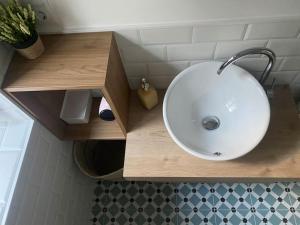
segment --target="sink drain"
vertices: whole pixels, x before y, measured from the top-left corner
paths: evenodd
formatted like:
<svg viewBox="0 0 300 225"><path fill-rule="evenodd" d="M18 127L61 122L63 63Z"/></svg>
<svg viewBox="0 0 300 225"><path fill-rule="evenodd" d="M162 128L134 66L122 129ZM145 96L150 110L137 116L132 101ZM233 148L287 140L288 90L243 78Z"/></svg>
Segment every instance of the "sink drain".
<svg viewBox="0 0 300 225"><path fill-rule="evenodd" d="M214 116L207 116L209 117L205 117L202 121L202 126L207 130L213 130L217 129L220 125L220 119L219 121L218 117Z"/></svg>
<svg viewBox="0 0 300 225"><path fill-rule="evenodd" d="M219 152L215 152L215 153L212 154L216 156L221 156L223 154Z"/></svg>

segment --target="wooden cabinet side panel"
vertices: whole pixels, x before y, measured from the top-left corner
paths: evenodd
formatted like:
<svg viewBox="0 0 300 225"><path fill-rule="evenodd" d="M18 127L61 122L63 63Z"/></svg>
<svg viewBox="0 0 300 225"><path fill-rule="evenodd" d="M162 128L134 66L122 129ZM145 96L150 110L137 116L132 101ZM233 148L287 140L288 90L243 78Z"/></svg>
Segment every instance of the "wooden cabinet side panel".
<svg viewBox="0 0 300 225"><path fill-rule="evenodd" d="M128 113L130 93L130 90L128 82L121 60L116 42L113 36L111 47L109 60L106 79L105 81L105 85L102 91L105 97L110 105L117 120L121 128L125 135L127 130Z"/></svg>
<svg viewBox="0 0 300 225"><path fill-rule="evenodd" d="M56 136L62 140L64 136L64 131L66 126L65 122L60 119L60 112L64 97L65 91L43 91L39 92L21 92L9 93L9 95L13 97L20 105L48 129Z"/></svg>

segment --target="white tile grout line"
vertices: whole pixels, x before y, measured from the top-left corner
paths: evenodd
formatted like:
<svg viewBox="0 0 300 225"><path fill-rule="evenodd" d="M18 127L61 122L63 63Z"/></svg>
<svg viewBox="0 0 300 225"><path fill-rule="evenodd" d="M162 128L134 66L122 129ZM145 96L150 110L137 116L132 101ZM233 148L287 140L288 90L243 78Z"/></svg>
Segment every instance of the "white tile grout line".
<svg viewBox="0 0 300 225"><path fill-rule="evenodd" d="M282 59L276 71L278 72L282 71L282 68L285 63L287 59L287 56L283 56L285 57L282 57Z"/></svg>
<svg viewBox="0 0 300 225"><path fill-rule="evenodd" d="M216 56L215 56L217 48L217 46L219 42L215 42L215 44L212 56L212 60L216 60Z"/></svg>
<svg viewBox="0 0 300 225"><path fill-rule="evenodd" d="M248 24L245 24L245 25L241 38L241 40L246 40L246 38L248 34L250 31L250 26L252 25Z"/></svg>
<svg viewBox="0 0 300 225"><path fill-rule="evenodd" d="M195 40L195 31L196 27L194 26L192 27L191 38L191 42L192 44L196 43Z"/></svg>
<svg viewBox="0 0 300 225"><path fill-rule="evenodd" d="M299 75L299 72L295 72L294 76L288 84L290 87L294 84L296 84L295 81Z"/></svg>
<svg viewBox="0 0 300 225"><path fill-rule="evenodd" d="M139 42L139 43L143 45L142 39L141 36L140 29L138 29L136 30Z"/></svg>
<svg viewBox="0 0 300 225"><path fill-rule="evenodd" d="M265 40L267 41L264 47L269 48L270 44L270 38L269 40ZM264 55L260 56L263 57L263 56Z"/></svg>
<svg viewBox="0 0 300 225"><path fill-rule="evenodd" d="M298 31L298 35L295 37L300 38L300 28Z"/></svg>
<svg viewBox="0 0 300 225"><path fill-rule="evenodd" d="M168 58L168 56L167 47L168 46L164 45L163 50L163 55L165 59L165 61L168 61L169 56Z"/></svg>

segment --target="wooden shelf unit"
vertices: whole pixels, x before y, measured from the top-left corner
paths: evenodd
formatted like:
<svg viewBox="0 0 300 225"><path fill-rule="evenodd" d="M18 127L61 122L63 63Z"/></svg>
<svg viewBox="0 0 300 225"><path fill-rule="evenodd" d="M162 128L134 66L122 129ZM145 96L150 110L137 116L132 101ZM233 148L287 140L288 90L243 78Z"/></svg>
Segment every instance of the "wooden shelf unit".
<svg viewBox="0 0 300 225"><path fill-rule="evenodd" d="M256 148L246 155L235 160L223 161L218 162L201 159L191 155L182 150L170 137L164 125L162 113L162 103L164 92L160 92L160 98L159 105L150 111L145 110L139 103L136 95L132 95L131 100L129 118L129 125L126 142L126 147L124 167L124 178L131 180L164 181L200 181L217 182L224 181L228 182L255 181L266 182L273 181L286 180L295 181L300 179L300 122L298 118L297 111L288 87L280 87L274 90L274 97L270 100L271 110L271 119L269 128L263 140Z"/></svg>
<svg viewBox="0 0 300 225"><path fill-rule="evenodd" d="M112 32L102 32L100 33L66 34L54 35L45 35L41 37L45 45L46 49L43 55L35 60L28 60L17 54L15 54L7 72L2 88L6 92L18 103L23 107L54 134L61 139L77 140L100 139L125 139L127 131L128 110L130 91L128 83L123 67L115 39ZM98 110L99 99L94 99L90 120L88 124L69 125L59 118L59 114L62 106L65 90L79 90L81 89L99 90L109 103L116 118L116 121L103 121L97 116Z"/></svg>

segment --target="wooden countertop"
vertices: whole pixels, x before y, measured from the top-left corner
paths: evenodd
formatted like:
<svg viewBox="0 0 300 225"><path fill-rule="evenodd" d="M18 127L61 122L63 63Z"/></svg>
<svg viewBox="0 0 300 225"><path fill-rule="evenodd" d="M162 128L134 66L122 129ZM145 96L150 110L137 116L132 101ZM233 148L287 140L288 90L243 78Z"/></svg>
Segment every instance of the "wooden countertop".
<svg viewBox="0 0 300 225"><path fill-rule="evenodd" d="M280 87L275 90L274 97L271 101L271 120L269 128L266 135L261 143L252 151L246 155L236 160L218 162L205 160L192 156L181 149L175 144L169 135L163 123L162 108L162 101L163 93L160 94L160 103L157 107L150 111L146 111L139 103L136 95L132 94L129 117L129 131L127 135L126 152L124 166L124 175L125 179L158 181L162 180L179 181L189 180L206 181L255 181L300 180L300 126L296 108L291 96L289 89L286 87Z"/></svg>
<svg viewBox="0 0 300 225"><path fill-rule="evenodd" d="M98 89L104 86L108 63L109 54L112 37L112 32L103 32L99 33L70 34L62 35L43 35L41 38L46 47L45 52L38 58L34 60L28 60L16 53L9 68L2 88L7 92L55 90L82 89Z"/></svg>

